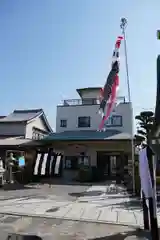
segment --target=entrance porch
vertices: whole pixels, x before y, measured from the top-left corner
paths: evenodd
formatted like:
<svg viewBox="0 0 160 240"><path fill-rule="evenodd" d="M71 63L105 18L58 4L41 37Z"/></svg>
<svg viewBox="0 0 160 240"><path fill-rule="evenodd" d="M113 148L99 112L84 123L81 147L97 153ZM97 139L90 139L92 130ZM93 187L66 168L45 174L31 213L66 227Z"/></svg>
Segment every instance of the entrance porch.
<svg viewBox="0 0 160 240"><path fill-rule="evenodd" d="M120 182L127 179L128 183L132 185L131 181L128 177L132 171L131 148L131 143L130 139L105 140L64 140L54 140L46 141L45 144L51 148L53 148L55 152L61 152L63 155L63 169L62 178L68 181L76 180L78 175L81 168L87 168L91 170L92 174L92 178L97 178L97 180L116 180Z"/></svg>

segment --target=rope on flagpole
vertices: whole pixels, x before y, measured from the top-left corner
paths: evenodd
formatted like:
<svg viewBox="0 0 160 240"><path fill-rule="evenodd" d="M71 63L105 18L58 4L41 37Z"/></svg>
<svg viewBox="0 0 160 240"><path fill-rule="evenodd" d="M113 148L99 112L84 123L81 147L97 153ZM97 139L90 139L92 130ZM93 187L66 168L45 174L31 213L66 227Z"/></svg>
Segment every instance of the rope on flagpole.
<svg viewBox="0 0 160 240"><path fill-rule="evenodd" d="M124 51L125 57L126 73L127 82L128 96L128 100L130 104L131 110L131 115L132 127L131 132L132 130L131 142L131 146L132 162L132 178L133 184L132 182L133 188L133 194L135 194L135 163L134 146L134 141L133 124L133 107L131 99L131 95L130 82L129 75L128 60L127 49L126 36L126 32L125 32L127 25L127 19L125 18L121 18L121 22L120 27L122 30L122 32L124 40Z"/></svg>

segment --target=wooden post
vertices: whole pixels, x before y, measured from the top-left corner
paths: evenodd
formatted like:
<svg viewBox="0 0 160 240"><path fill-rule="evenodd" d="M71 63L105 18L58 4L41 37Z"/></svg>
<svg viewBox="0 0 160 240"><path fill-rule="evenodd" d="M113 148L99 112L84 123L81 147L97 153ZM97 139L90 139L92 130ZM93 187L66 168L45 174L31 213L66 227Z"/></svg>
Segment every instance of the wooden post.
<svg viewBox="0 0 160 240"><path fill-rule="evenodd" d="M159 239L158 224L157 218L156 205L156 198L155 194L156 194L154 189L156 189L156 185L155 172L155 168L153 163L154 161L154 156L152 151L150 147L148 145L147 148L147 155L149 166L151 178L153 191L153 196L149 198L149 207L150 219L150 223L151 235L153 240L157 240Z"/></svg>

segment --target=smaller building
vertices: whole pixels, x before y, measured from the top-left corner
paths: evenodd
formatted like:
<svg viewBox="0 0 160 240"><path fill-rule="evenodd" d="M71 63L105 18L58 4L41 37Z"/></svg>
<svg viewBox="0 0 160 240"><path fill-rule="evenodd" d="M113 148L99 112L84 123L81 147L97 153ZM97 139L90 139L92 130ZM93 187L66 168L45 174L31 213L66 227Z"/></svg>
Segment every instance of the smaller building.
<svg viewBox="0 0 160 240"><path fill-rule="evenodd" d="M47 136L53 132L51 127L48 122L45 114L43 109L30 109L28 110L15 110L7 116L1 116L0 119L0 156L3 161L3 165L6 169L6 160L11 153L13 154L14 158L18 160L21 156L25 156L25 169L19 167L16 162L14 165L14 173L16 181L19 173L23 174L23 178L26 182L32 180L32 170L37 151L41 146L40 141L35 141L41 139ZM20 179L17 181L21 181L22 179Z"/></svg>
<svg viewBox="0 0 160 240"><path fill-rule="evenodd" d="M28 139L32 139L36 140L41 139L49 134L53 132L51 127L49 124L43 109L31 109L27 110L15 110L10 114L7 116L0 118L0 138L19 137Z"/></svg>

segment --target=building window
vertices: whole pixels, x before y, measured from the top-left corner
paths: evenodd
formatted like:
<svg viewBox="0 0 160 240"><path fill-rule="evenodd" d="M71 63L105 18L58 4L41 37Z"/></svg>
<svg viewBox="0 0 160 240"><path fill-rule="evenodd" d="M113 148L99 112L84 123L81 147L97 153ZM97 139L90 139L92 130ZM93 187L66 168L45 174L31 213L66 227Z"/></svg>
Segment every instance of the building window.
<svg viewBox="0 0 160 240"><path fill-rule="evenodd" d="M60 127L66 128L67 126L67 120L63 119L61 119L60 122Z"/></svg>
<svg viewBox="0 0 160 240"><path fill-rule="evenodd" d="M86 117L78 117L78 127L81 128L90 127L90 117L88 116Z"/></svg>
<svg viewBox="0 0 160 240"><path fill-rule="evenodd" d="M80 156L78 159L78 163L79 165L88 166L90 165L90 160L88 156Z"/></svg>
<svg viewBox="0 0 160 240"><path fill-rule="evenodd" d="M32 139L37 140L39 140L43 138L44 136L45 135L41 133L36 131L37 130L33 130L32 137Z"/></svg>
<svg viewBox="0 0 160 240"><path fill-rule="evenodd" d="M65 169L77 170L78 168L78 157L76 156L66 156L65 159L65 167L64 165Z"/></svg>
<svg viewBox="0 0 160 240"><path fill-rule="evenodd" d="M105 126L108 127L122 127L123 123L122 120L122 116L118 115L114 115L110 117L109 117L107 121L105 122Z"/></svg>
<svg viewBox="0 0 160 240"><path fill-rule="evenodd" d="M37 138L37 134L34 130L32 134L32 139L36 140Z"/></svg>

